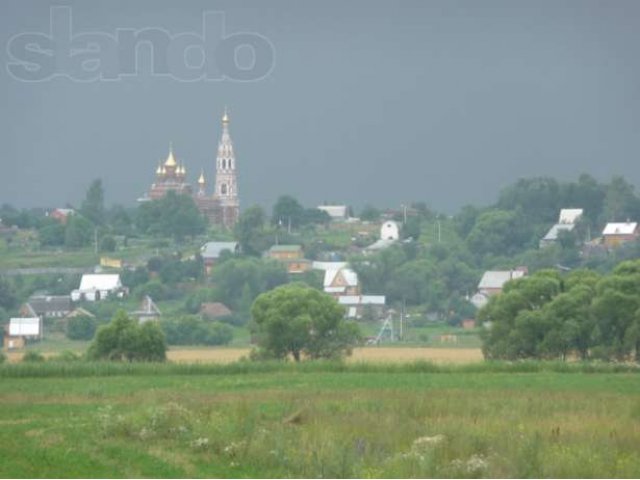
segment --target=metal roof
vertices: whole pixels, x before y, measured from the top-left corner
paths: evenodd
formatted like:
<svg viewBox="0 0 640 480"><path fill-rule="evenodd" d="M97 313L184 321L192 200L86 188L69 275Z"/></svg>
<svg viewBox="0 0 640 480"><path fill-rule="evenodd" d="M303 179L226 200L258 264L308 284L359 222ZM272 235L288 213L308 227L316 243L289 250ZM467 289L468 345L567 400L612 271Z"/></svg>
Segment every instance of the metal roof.
<svg viewBox="0 0 640 480"><path fill-rule="evenodd" d="M583 209L561 209L558 222L560 224L573 224L581 217L583 213Z"/></svg>
<svg viewBox="0 0 640 480"><path fill-rule="evenodd" d="M201 247L201 254L204 259L218 259L223 251L228 251L231 253L236 253L239 248L239 242L209 242Z"/></svg>
<svg viewBox="0 0 640 480"><path fill-rule="evenodd" d="M338 299L339 304L344 305L386 305L386 297L383 295L346 295L344 296L340 296Z"/></svg>
<svg viewBox="0 0 640 480"><path fill-rule="evenodd" d="M518 270L512 270L508 271L486 271L483 276L478 286L478 289L501 289L506 282L513 279L521 278L525 276L525 272Z"/></svg>
<svg viewBox="0 0 640 480"><path fill-rule="evenodd" d="M571 231L575 228L575 224L571 223L567 223L563 224L559 223L551 227L551 228L543 238L543 240L548 241L554 241L558 239L558 236L561 231Z"/></svg>
<svg viewBox="0 0 640 480"><path fill-rule="evenodd" d="M40 335L40 328L41 322L40 318L11 318L9 326L9 335L14 336L35 336Z"/></svg>
<svg viewBox="0 0 640 480"><path fill-rule="evenodd" d="M312 268L318 270L339 270L347 266L347 262L329 262L313 261Z"/></svg>
<svg viewBox="0 0 640 480"><path fill-rule="evenodd" d="M320 210L325 211L331 218L346 218L348 215L348 207L345 205L323 205L316 208Z"/></svg>
<svg viewBox="0 0 640 480"><path fill-rule="evenodd" d="M119 274L87 274L82 276L79 291L90 291L95 290L104 291L115 290L122 287Z"/></svg>
<svg viewBox="0 0 640 480"><path fill-rule="evenodd" d="M351 269L347 268L344 268L336 270L325 270L324 284L324 288L331 287L333 283L340 272L346 284L345 286L358 286L358 277L356 272Z"/></svg>
<svg viewBox="0 0 640 480"><path fill-rule="evenodd" d="M602 235L633 235L636 231L638 226L637 222L626 222L622 223L608 223L603 231Z"/></svg>
<svg viewBox="0 0 640 480"><path fill-rule="evenodd" d="M28 301L28 305L39 315L51 312L68 312L72 310L71 298L68 296L32 296Z"/></svg>

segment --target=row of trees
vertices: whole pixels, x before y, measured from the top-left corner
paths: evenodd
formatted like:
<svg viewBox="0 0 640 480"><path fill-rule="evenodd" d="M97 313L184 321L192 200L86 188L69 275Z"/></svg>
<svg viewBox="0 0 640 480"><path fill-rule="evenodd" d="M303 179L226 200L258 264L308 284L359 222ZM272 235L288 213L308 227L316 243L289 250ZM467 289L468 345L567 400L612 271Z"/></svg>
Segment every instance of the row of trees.
<svg viewBox="0 0 640 480"><path fill-rule="evenodd" d="M609 360L626 360L632 356L640 362L640 260L622 262L610 274L602 276L591 270L576 270L564 276L553 270L542 270L529 277L516 280L507 283L502 294L491 298L489 302L479 313L479 318L487 327L483 335L483 350L487 358L495 359L546 358L564 358L574 353L583 359L594 358Z"/></svg>
<svg viewBox="0 0 640 480"><path fill-rule="evenodd" d="M306 358L313 359L335 359L350 354L351 350L362 338L356 323L344 321L344 309L329 296L304 284L288 284L259 295L251 308L252 320L252 330L258 344L252 355L252 359L285 359L290 356L296 361ZM216 345L228 343L232 336L230 326L216 322L206 322L194 316L185 316L174 320L164 319L160 323L148 322L141 325L120 309L108 325L100 326L87 353L87 358L94 360L139 361L165 361L167 344L197 344Z"/></svg>

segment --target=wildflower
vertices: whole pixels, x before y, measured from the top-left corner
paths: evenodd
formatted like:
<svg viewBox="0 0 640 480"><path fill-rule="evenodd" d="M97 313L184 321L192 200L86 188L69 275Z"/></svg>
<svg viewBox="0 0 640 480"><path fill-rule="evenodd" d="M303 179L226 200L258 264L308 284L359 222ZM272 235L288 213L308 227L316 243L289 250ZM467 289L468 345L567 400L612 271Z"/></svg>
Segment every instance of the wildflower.
<svg viewBox="0 0 640 480"><path fill-rule="evenodd" d="M486 470L489 466L489 464L485 457L481 455L474 454L466 460L457 459L451 462L451 466L456 470L465 472L472 475L477 475Z"/></svg>
<svg viewBox="0 0 640 480"><path fill-rule="evenodd" d="M418 438L413 442L412 446L412 450L423 450L437 445L441 443L445 440L445 436L441 434L438 434L434 436L426 436Z"/></svg>
<svg viewBox="0 0 640 480"><path fill-rule="evenodd" d="M192 446L195 448L199 448L203 449L209 446L209 439L206 437L202 437L197 439L192 442Z"/></svg>

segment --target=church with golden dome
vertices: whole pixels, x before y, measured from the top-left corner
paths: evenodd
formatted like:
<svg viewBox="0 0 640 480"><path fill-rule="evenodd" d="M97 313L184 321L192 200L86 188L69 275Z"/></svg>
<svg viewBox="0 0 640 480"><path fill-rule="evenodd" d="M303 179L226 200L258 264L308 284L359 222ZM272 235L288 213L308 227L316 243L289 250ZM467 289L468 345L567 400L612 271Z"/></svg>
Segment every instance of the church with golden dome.
<svg viewBox="0 0 640 480"><path fill-rule="evenodd" d="M211 224L231 229L236 224L239 216L239 201L235 154L229 131L229 116L226 108L222 120L222 133L218 146L215 164L215 177L214 190L212 194L208 193L204 170L200 174L195 191L186 179L187 172L184 162L176 160L173 145L170 145L168 157L164 162L160 162L156 170L155 180L147 194L140 201L156 200L165 196L169 191L192 196L198 208Z"/></svg>

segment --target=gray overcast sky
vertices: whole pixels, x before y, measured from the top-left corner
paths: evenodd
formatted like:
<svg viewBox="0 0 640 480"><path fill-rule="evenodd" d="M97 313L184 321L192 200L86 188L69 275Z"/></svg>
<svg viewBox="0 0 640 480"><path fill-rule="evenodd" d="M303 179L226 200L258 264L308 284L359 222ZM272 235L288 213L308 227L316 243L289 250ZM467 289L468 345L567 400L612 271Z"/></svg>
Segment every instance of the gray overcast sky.
<svg viewBox="0 0 640 480"><path fill-rule="evenodd" d="M585 171L604 181L617 173L640 186L640 1L576 1L304 1L57 1L2 0L0 7L0 166L0 201L22 206L56 206L80 202L92 178L103 178L108 202L131 205L150 186L158 160L165 158L171 140L178 158L184 160L193 183L202 167L211 179L223 108L228 104L231 114L231 133L236 148L242 206L258 203L268 206L282 193L291 193L308 206L330 200L360 207L364 204L399 206L402 202L422 200L436 209L453 212L465 203L488 204L495 200L498 190L521 176L548 175L569 181ZM203 11L225 12L226 33L257 32L271 41L277 57L270 75L256 82L215 81L182 82L171 78L150 75L150 50L141 47L143 73L116 81L75 82L63 77L35 83L22 81L8 74L7 63L15 61L5 49L12 37L28 31L49 34L50 6L70 5L73 15L73 33L100 32L114 35L117 28L163 28L175 35L188 32L201 34Z"/></svg>

